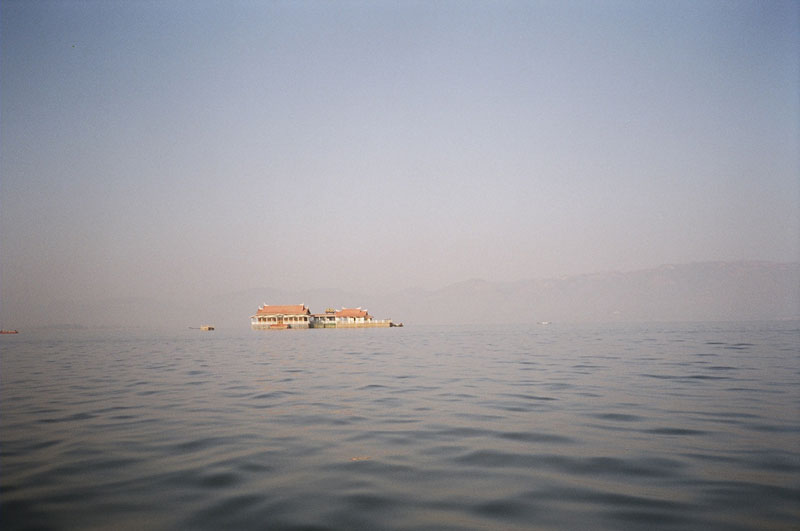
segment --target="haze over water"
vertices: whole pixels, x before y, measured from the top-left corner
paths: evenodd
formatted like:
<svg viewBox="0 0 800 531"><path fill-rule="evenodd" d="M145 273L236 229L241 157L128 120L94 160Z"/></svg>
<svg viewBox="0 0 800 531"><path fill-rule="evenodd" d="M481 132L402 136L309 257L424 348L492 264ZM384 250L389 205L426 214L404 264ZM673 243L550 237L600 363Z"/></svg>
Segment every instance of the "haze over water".
<svg viewBox="0 0 800 531"><path fill-rule="evenodd" d="M0 3L0 203L0 326L8 329L69 322L63 315L88 305L125 310L132 319L256 287L295 291L324 288L371 294L414 288L435 289L471 279L506 282L711 261L800 262L800 102L796 95L800 72L800 7L795 1L678 1L324 2L172 1L158 2L52 2L7 0ZM246 314L265 301L257 299L237 311Z"/></svg>
<svg viewBox="0 0 800 531"><path fill-rule="evenodd" d="M2 337L0 461L0 514L4 529L314 529L318 530L613 529L794 529L800 521L799 322L634 325L560 325L516 327L412 327L389 329L218 332L66 331Z"/></svg>
<svg viewBox="0 0 800 531"><path fill-rule="evenodd" d="M75 2L4 0L0 4L0 327L22 333L0 337L0 519L3 529L697 529L790 529L798 526L798 343L800 235L800 4L793 1L344 1L251 2L247 1ZM368 306L375 316L407 322L403 329L259 333L247 330L248 317L263 303ZM775 320L760 323L567 325L567 320ZM486 324L546 320L556 324L495 327ZM188 329L216 323L212 334Z"/></svg>

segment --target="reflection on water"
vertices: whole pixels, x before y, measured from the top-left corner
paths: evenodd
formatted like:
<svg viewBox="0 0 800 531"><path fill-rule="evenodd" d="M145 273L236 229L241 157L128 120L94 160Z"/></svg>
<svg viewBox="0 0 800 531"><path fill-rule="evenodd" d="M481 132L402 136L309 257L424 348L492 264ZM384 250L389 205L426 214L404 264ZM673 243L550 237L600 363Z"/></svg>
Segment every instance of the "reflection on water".
<svg viewBox="0 0 800 531"><path fill-rule="evenodd" d="M474 328L407 327L400 329L320 330L269 332L181 331L154 336L146 331L74 331L2 337L0 518L4 529L517 529L791 529L800 523L800 402L797 322L772 323Z"/></svg>

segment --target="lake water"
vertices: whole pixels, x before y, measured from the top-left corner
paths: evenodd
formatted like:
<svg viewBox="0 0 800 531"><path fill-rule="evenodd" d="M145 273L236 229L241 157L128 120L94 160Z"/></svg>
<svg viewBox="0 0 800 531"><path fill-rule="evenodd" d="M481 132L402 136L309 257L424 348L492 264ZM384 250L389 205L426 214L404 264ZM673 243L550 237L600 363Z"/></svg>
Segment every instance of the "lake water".
<svg viewBox="0 0 800 531"><path fill-rule="evenodd" d="M386 329L267 331L49 331L0 337L0 523L3 529L266 529L270 530L761 529L798 529L800 523L800 326L798 322L628 325L564 325L480 328L424 326Z"/></svg>

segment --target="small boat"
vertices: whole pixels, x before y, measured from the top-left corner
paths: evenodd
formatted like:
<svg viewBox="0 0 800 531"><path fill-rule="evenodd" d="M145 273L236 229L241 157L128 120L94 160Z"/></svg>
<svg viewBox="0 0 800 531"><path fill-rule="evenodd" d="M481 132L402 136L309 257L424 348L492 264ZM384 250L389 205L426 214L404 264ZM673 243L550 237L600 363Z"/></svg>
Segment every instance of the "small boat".
<svg viewBox="0 0 800 531"><path fill-rule="evenodd" d="M15 328L15 330L0 330L0 334L18 334L18 332Z"/></svg>
<svg viewBox="0 0 800 531"><path fill-rule="evenodd" d="M200 327L200 330L205 331L211 331L215 330L215 327L211 325L204 325Z"/></svg>

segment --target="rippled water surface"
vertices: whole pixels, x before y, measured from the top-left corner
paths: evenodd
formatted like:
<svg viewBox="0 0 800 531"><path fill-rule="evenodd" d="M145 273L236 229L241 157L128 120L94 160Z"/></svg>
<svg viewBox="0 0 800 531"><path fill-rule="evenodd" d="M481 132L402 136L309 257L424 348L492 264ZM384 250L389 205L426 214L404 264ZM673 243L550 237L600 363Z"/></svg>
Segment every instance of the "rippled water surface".
<svg viewBox="0 0 800 531"><path fill-rule="evenodd" d="M274 331L50 331L1 337L0 438L0 523L3 529L418 529L798 529L800 522L800 371L798 322L773 323L546 326Z"/></svg>

